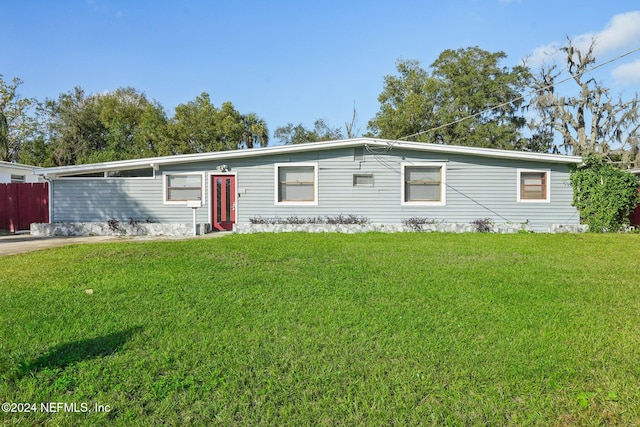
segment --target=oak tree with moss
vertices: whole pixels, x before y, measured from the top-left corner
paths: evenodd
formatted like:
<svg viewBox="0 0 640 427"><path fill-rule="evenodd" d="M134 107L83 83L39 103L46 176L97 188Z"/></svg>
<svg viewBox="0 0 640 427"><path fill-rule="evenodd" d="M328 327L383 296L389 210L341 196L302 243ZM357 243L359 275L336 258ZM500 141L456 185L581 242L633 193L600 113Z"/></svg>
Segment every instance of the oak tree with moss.
<svg viewBox="0 0 640 427"><path fill-rule="evenodd" d="M612 96L611 91L590 75L590 70L596 65L597 59L594 52L598 40L593 40L585 51L575 46L570 38L567 45L560 49L567 67L560 71L556 64L543 66L533 81L535 94L530 104L539 115L532 125L555 132L559 137L559 144L567 153L580 156L598 155L607 161L618 165L623 169L640 167L640 117L639 113L640 103L637 94L627 100ZM567 79L574 82L574 90L557 87L560 83Z"/></svg>
<svg viewBox="0 0 640 427"><path fill-rule="evenodd" d="M384 80L384 89L379 96L380 110L368 125L369 135L391 139L405 138L416 141L444 143L448 144L509 149L521 148L529 142L521 135L527 123L521 112L523 101L522 92L528 84L530 76L529 69L523 66L504 67L499 64L507 55L503 52L488 52L475 46L464 49L446 50L431 64L431 72L425 71L417 60L399 60L396 65L398 75L387 75Z"/></svg>

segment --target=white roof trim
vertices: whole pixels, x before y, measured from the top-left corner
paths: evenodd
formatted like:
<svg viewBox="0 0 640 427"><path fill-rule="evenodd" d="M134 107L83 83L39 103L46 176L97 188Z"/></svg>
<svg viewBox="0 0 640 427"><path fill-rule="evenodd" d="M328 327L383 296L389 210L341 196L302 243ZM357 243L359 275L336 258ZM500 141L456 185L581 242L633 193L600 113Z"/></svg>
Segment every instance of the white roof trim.
<svg viewBox="0 0 640 427"><path fill-rule="evenodd" d="M36 169L40 169L40 167L36 166L28 165L17 163L2 161L0 161L0 167L4 167L18 169L31 171Z"/></svg>
<svg viewBox="0 0 640 427"><path fill-rule="evenodd" d="M123 169L130 169L215 160L222 160L238 158L257 157L279 154L303 152L318 150L326 150L336 148L345 148L363 145L380 148L388 147L430 152L471 155L484 157L512 159L556 163L582 163L582 157L542 153L527 152L437 144L388 140L372 138L359 138L353 139L307 143L303 144L276 146L257 148L159 157L117 161L81 165L44 168L34 171L36 175L52 176L63 174L70 174L85 173Z"/></svg>

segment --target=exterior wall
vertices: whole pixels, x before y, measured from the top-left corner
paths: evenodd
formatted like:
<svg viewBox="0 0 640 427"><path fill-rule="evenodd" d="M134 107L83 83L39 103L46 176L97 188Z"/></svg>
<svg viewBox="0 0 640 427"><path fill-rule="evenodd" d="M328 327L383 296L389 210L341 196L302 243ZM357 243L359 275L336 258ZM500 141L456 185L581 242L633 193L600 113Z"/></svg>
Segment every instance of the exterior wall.
<svg viewBox="0 0 640 427"><path fill-rule="evenodd" d="M78 178L58 179L53 181L52 222L104 222L111 218L125 221L131 218L141 222L148 221L170 223L192 223L192 209L185 206L163 205L163 183L161 174L157 173L155 178ZM208 222L208 217L204 208L198 210L198 222Z"/></svg>
<svg viewBox="0 0 640 427"><path fill-rule="evenodd" d="M373 154L365 151L364 161L354 161L353 148L333 151L294 155L263 160L258 164L229 165L231 170L239 169L237 183L240 193L238 201L238 223L246 223L253 217L322 216L326 215L353 214L369 218L373 223L386 224L398 224L403 219L418 216L451 223L467 223L477 219L489 217L498 223L523 223L528 221L534 231L546 231L550 223L579 224L579 214L572 204L572 189L569 182L569 169L567 165L559 164L504 160L456 155L394 150L388 153ZM409 206L401 204L401 166L402 162L445 162L447 178L446 202L445 206ZM287 206L274 204L275 181L273 163L284 163L289 162L318 162L319 201L317 206ZM517 203L517 168L549 170L551 179L551 203ZM371 173L374 177L374 186L370 188L352 186L353 173Z"/></svg>
<svg viewBox="0 0 640 427"><path fill-rule="evenodd" d="M494 222L518 224L528 222L533 231L547 231L549 224L579 224L578 211L571 205L572 191L569 181L569 167L565 164L500 159L458 154L436 153L400 149L364 151L364 161L354 160L354 148L335 148L335 149L302 153L280 154L240 159L231 159L166 166L159 169L153 179L136 178L58 179L53 184L53 222L80 222L105 221L109 218L145 220L174 223L191 223L193 211L188 207L163 204L163 173L192 171L206 172L206 195L202 208L197 210L198 222L210 222L210 175L216 173L216 167L226 164L229 174L235 174L237 191L237 223L246 224L253 217L305 217L345 215L352 214L365 217L375 224L400 224L403 218L424 217L448 223L466 223L483 218L491 218ZM444 162L446 166L446 203L442 206L409 206L401 204L401 163ZM310 162L318 164L318 204L311 206L289 206L275 204L275 180L274 163ZM517 168L550 170L550 203L517 203ZM353 173L368 173L374 176L374 187L352 187Z"/></svg>

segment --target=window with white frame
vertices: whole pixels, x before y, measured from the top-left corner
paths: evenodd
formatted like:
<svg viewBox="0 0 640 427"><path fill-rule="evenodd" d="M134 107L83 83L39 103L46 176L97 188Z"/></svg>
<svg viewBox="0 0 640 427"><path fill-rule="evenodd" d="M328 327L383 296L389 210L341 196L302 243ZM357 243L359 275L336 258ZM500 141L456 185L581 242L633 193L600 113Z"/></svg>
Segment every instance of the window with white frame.
<svg viewBox="0 0 640 427"><path fill-rule="evenodd" d="M519 202L550 202L550 187L549 170L534 170L518 169L518 193L517 197Z"/></svg>
<svg viewBox="0 0 640 427"><path fill-rule="evenodd" d="M168 173L164 175L164 199L165 203L185 203L190 200L201 200L204 204L204 173Z"/></svg>
<svg viewBox="0 0 640 427"><path fill-rule="evenodd" d="M317 204L317 164L313 163L289 163L285 164L275 164L275 182L276 204L286 203L289 204Z"/></svg>
<svg viewBox="0 0 640 427"><path fill-rule="evenodd" d="M421 164L403 164L402 171L402 204L417 204L444 205L446 201L446 166L442 163L425 163Z"/></svg>

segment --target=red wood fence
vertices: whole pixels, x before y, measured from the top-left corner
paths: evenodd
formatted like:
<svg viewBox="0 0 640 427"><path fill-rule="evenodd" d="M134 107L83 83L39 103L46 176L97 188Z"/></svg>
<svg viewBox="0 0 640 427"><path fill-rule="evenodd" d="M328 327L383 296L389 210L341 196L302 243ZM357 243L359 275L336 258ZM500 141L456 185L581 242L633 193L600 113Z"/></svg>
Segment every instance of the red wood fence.
<svg viewBox="0 0 640 427"><path fill-rule="evenodd" d="M634 211L632 211L630 217L630 221L631 225L636 226L640 226L640 205L636 207ZM640 192L640 187L638 191Z"/></svg>
<svg viewBox="0 0 640 427"><path fill-rule="evenodd" d="M12 232L23 230L29 230L31 223L45 223L49 221L49 212L48 183L14 183L10 184L0 184L0 230L8 230Z"/></svg>

